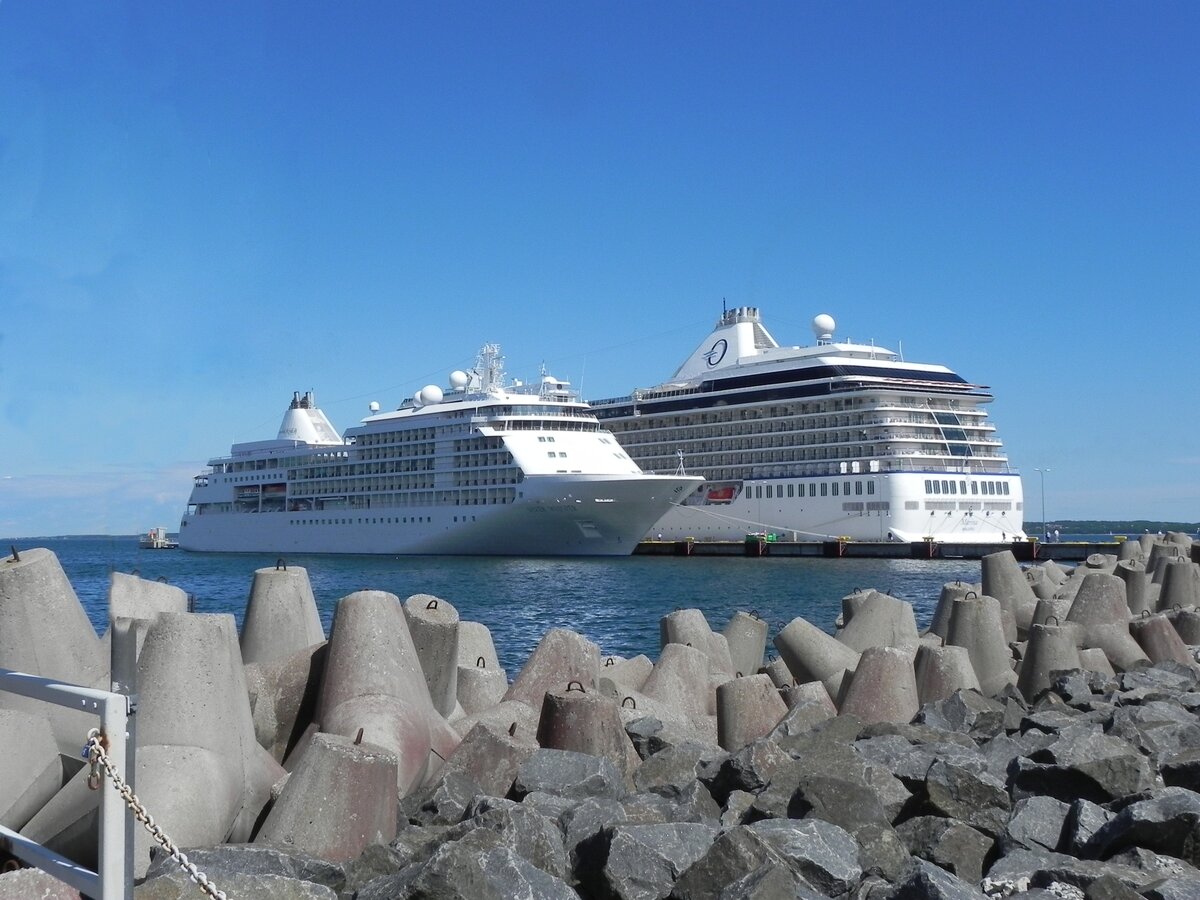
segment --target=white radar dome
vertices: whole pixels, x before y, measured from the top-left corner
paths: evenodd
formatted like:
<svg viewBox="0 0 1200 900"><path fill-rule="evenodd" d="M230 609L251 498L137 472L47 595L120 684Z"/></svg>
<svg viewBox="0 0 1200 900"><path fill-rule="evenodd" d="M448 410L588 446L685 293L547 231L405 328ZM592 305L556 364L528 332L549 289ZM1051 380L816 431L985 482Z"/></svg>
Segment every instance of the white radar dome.
<svg viewBox="0 0 1200 900"><path fill-rule="evenodd" d="M469 376L464 372L460 370L455 370L449 374L449 383L452 388L457 389L463 389L469 382Z"/></svg>
<svg viewBox="0 0 1200 900"><path fill-rule="evenodd" d="M415 406L420 407L424 405L424 401L422 399L422 391L416 391L413 396L413 401Z"/></svg>
<svg viewBox="0 0 1200 900"><path fill-rule="evenodd" d="M369 411L376 414L380 409L380 404L376 401L372 401L369 405Z"/></svg>
<svg viewBox="0 0 1200 900"><path fill-rule="evenodd" d="M424 405L428 405L440 403L443 398L443 392L441 388L435 385L427 385L418 394L420 402Z"/></svg>
<svg viewBox="0 0 1200 900"><path fill-rule="evenodd" d="M818 340L831 340L836 327L836 323L832 316L825 314L818 314L812 321L812 329Z"/></svg>

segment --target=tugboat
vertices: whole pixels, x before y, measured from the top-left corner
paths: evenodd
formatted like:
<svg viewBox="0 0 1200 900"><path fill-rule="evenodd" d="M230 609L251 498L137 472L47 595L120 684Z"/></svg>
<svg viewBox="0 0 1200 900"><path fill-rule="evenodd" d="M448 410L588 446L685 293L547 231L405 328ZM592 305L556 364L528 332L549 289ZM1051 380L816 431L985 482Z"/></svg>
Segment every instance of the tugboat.
<svg viewBox="0 0 1200 900"><path fill-rule="evenodd" d="M139 539L139 548L144 549L177 549L179 545L177 541L173 541L169 537L165 527L156 527L149 531Z"/></svg>

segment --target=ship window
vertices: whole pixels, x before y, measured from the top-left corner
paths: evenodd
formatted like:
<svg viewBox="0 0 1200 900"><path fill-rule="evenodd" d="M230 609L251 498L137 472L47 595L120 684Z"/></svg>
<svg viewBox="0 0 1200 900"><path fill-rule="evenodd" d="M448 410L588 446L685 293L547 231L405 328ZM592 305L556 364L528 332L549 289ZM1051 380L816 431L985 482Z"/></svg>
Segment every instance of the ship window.
<svg viewBox="0 0 1200 900"><path fill-rule="evenodd" d="M848 496L851 492L851 483L847 480L844 484L844 494Z"/></svg>
<svg viewBox="0 0 1200 900"><path fill-rule="evenodd" d="M936 480L931 481L932 487L932 493L936 495L941 493L940 482Z"/></svg>
<svg viewBox="0 0 1200 900"><path fill-rule="evenodd" d="M965 495L967 494L967 482L963 479L960 483L960 492Z"/></svg>
<svg viewBox="0 0 1200 900"><path fill-rule="evenodd" d="M972 495L978 494L978 483L973 480L970 484L970 490Z"/></svg>
<svg viewBox="0 0 1200 900"><path fill-rule="evenodd" d="M957 494L957 482L953 481L949 481L950 494Z"/></svg>
<svg viewBox="0 0 1200 900"><path fill-rule="evenodd" d="M941 482L942 493L946 494L950 493L948 480L943 479Z"/></svg>
<svg viewBox="0 0 1200 900"><path fill-rule="evenodd" d="M790 498L794 497L794 485L788 483L787 490L787 496Z"/></svg>
<svg viewBox="0 0 1200 900"><path fill-rule="evenodd" d="M1009 484L1010 483L1004 482L1001 485L1003 489L1003 495L1010 495Z"/></svg>
<svg viewBox="0 0 1200 900"><path fill-rule="evenodd" d="M932 493L932 484L931 480L927 479L925 481L925 493L928 494Z"/></svg>
<svg viewBox="0 0 1200 900"><path fill-rule="evenodd" d="M855 494L860 496L863 492L863 484L860 480L855 483Z"/></svg>
<svg viewBox="0 0 1200 900"><path fill-rule="evenodd" d="M839 486L837 482L832 483L832 496L838 496L839 492Z"/></svg>
<svg viewBox="0 0 1200 900"><path fill-rule="evenodd" d="M816 496L816 483L810 483L808 487L808 493L810 497Z"/></svg>
<svg viewBox="0 0 1200 900"><path fill-rule="evenodd" d="M871 481L867 483L867 493L871 495L875 494L875 482Z"/></svg>
<svg viewBox="0 0 1200 900"><path fill-rule="evenodd" d="M827 496L827 487L828 487L827 483L820 483L820 496Z"/></svg>
<svg viewBox="0 0 1200 900"><path fill-rule="evenodd" d="M556 455L554 451L549 451L547 454L549 458L555 458L555 454Z"/></svg>
<svg viewBox="0 0 1200 900"><path fill-rule="evenodd" d="M766 485L766 499L773 499L773 487L770 485Z"/></svg>

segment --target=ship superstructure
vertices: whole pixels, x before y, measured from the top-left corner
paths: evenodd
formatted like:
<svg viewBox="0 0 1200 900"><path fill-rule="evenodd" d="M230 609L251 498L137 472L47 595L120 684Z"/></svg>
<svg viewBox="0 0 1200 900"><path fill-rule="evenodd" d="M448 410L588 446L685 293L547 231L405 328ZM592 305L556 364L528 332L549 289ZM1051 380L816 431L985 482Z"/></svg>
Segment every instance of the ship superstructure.
<svg viewBox="0 0 1200 900"><path fill-rule="evenodd" d="M714 329L666 383L622 397L592 402L598 417L644 471L664 473L685 469L706 479L703 487L654 526L649 535L666 539L737 539L752 533L773 533L796 541L836 539L1000 543L1024 539L1021 479L1010 463L983 406L993 399L987 387L970 383L943 365L911 363L885 347L834 340L835 321L825 313L813 318L815 345L781 347L766 329L756 307L725 310Z"/></svg>
<svg viewBox="0 0 1200 900"><path fill-rule="evenodd" d="M183 549L217 551L391 554L627 555L656 520L698 487L699 477L644 474L566 382L544 373L536 384L505 383L499 347L487 344L470 372L452 371L447 389L429 384L393 411L381 412L377 403L361 424L339 435L310 393L295 393L275 440L234 444L229 455L211 459L207 471L197 476L179 532Z"/></svg>

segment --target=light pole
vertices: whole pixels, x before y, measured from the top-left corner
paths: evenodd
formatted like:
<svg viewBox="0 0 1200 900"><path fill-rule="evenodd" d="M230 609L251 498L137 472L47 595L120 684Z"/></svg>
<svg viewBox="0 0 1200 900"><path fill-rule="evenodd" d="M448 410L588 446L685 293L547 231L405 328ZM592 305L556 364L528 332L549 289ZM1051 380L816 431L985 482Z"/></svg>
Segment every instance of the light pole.
<svg viewBox="0 0 1200 900"><path fill-rule="evenodd" d="M1048 536L1049 532L1045 514L1045 500L1044 479L1045 473L1051 471L1050 468L1035 468L1035 471L1039 473L1040 479L1041 507L1042 523L1043 530Z"/></svg>

